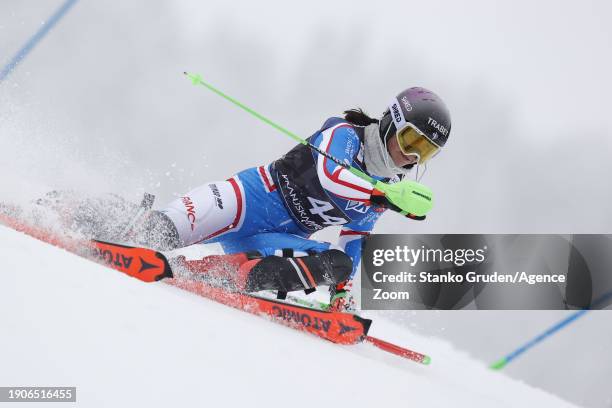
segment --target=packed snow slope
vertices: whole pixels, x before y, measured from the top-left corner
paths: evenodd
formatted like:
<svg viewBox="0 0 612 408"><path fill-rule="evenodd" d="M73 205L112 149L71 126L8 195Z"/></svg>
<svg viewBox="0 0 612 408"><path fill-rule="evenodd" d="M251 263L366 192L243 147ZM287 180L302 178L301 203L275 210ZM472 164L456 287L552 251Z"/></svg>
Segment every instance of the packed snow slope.
<svg viewBox="0 0 612 408"><path fill-rule="evenodd" d="M336 406L351 407L396 405L422 407L468 406L473 407L567 407L573 406L556 397L487 369L446 343L421 337L380 319L375 321L370 333L432 355L432 366L422 366L384 353L368 345L339 346L213 302L162 283L146 284L4 227L0 226L0 258L2 262L0 292L0 362L0 386L77 386L77 407L123 406L167 407L172 406Z"/></svg>

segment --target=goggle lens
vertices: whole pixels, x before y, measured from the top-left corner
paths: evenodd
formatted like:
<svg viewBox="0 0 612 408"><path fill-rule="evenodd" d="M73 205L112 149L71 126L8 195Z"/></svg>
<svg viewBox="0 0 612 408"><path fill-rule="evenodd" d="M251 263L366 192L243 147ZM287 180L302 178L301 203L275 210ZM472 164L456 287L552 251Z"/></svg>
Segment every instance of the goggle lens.
<svg viewBox="0 0 612 408"><path fill-rule="evenodd" d="M405 155L417 154L419 157L419 162L424 163L439 152L441 148L430 140L428 137L413 126L409 125L397 133L397 139L400 150Z"/></svg>

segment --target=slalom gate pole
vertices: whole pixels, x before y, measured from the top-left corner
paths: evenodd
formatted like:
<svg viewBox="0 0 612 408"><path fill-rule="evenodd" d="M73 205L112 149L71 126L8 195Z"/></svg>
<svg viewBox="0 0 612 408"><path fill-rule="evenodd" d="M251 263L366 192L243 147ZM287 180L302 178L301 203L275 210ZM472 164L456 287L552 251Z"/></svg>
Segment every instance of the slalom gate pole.
<svg viewBox="0 0 612 408"><path fill-rule="evenodd" d="M184 74L191 80L194 85L202 85L218 95L232 103L267 124L278 130L295 141L310 148L320 154L336 163L362 179L374 185L377 181L362 171L343 162L297 135L250 108L206 82L202 78L199 74L195 74L184 72Z"/></svg>
<svg viewBox="0 0 612 408"><path fill-rule="evenodd" d="M22 47L0 71L0 83L4 80L31 51L46 35L69 10L78 0L66 0L63 4L41 27Z"/></svg>
<svg viewBox="0 0 612 408"><path fill-rule="evenodd" d="M539 343L583 316L594 307L612 298L612 291L604 294L594 301L590 309L585 309L579 310L564 319L563 319L552 326L539 335L519 347L513 351L490 365L489 368L496 370L501 370L509 363Z"/></svg>

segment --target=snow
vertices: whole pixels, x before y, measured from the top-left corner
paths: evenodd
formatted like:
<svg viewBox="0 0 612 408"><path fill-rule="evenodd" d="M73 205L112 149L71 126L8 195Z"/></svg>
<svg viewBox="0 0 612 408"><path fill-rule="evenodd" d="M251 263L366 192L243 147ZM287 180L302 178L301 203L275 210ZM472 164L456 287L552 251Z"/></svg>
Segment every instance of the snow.
<svg viewBox="0 0 612 408"><path fill-rule="evenodd" d="M65 404L72 407L135 406L159 407L176 406L280 406L387 406L393 404L423 407L469 406L474 407L568 407L572 405L550 394L492 371L446 342L422 336L380 318L373 323L371 334L432 355L431 366L424 366L389 355L369 345L339 346L219 304L162 283L146 284L6 228L0 226L0 258L2 262L0 293L0 362L0 386L77 386L77 404Z"/></svg>

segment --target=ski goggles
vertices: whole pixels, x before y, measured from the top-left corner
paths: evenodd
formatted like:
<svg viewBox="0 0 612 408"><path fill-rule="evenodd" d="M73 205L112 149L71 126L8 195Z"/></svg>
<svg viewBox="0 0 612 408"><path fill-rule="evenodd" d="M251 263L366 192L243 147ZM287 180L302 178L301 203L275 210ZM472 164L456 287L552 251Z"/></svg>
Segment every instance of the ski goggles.
<svg viewBox="0 0 612 408"><path fill-rule="evenodd" d="M409 122L407 122L405 127L396 133L398 144L401 151L404 155L417 155L419 159L419 163L424 163L439 152L442 149L432 141L422 132Z"/></svg>

